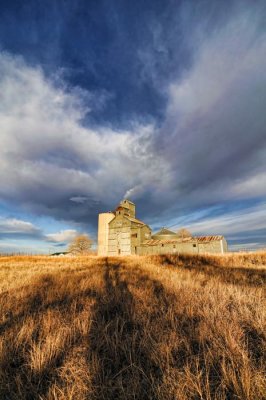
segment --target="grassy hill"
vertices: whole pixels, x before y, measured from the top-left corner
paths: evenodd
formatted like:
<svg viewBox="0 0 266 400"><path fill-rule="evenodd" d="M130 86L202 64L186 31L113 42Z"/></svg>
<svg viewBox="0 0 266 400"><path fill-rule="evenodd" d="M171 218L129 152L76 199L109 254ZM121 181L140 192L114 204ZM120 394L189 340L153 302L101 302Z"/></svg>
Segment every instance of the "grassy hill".
<svg viewBox="0 0 266 400"><path fill-rule="evenodd" d="M84 399L160 399L171 400L202 399L206 400L239 399L265 399L266 331L265 283L266 253L217 256L167 256L112 258L82 257L0 257L0 399L71 399L75 400Z"/></svg>

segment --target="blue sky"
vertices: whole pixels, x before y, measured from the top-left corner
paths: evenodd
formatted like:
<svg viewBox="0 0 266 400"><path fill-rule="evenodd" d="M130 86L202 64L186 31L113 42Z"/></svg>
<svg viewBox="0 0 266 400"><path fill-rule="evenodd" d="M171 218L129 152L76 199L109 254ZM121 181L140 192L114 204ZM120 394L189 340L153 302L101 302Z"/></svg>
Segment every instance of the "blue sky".
<svg viewBox="0 0 266 400"><path fill-rule="evenodd" d="M64 248L77 232L86 232L96 238L97 213L112 209L125 196L136 202L138 217L145 220L154 230L166 225L175 229L186 226L195 234L224 234L233 250L266 247L266 1L180 1L164 0L136 2L122 0L6 1L0 1L0 251L49 252Z"/></svg>

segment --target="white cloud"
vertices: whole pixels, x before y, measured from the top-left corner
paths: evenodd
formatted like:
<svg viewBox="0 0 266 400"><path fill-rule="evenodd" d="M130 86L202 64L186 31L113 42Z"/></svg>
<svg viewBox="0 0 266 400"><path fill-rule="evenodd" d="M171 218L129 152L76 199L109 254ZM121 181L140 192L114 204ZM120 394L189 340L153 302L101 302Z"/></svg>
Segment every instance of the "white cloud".
<svg viewBox="0 0 266 400"><path fill-rule="evenodd" d="M70 200L71 201L73 202L82 204L87 202L89 199L88 197L84 196L73 196L75 197L71 197Z"/></svg>
<svg viewBox="0 0 266 400"><path fill-rule="evenodd" d="M194 235L201 234L207 234L214 235L218 233L225 235L245 234L248 236L249 234L258 230L266 230L266 203L251 207L250 207L240 211L229 212L224 215L216 217L205 218L204 220L188 225L188 227ZM266 240L265 243L266 246Z"/></svg>
<svg viewBox="0 0 266 400"><path fill-rule="evenodd" d="M165 122L157 142L157 148L164 152L165 157L172 166L175 185L175 195L186 205L196 206L216 203L226 200L252 198L266 195L265 177L263 173L266 167L266 138L265 134L266 116L265 112L266 100L266 33L261 28L260 16L249 10L238 14L208 37L195 37L192 32L191 36L195 43L194 63L177 80L169 84L169 102Z"/></svg>
<svg viewBox="0 0 266 400"><path fill-rule="evenodd" d="M0 128L1 136L0 159L0 197L7 201L16 201L32 210L60 218L76 219L77 207L69 208L69 199L79 202L87 197L105 203L115 203L128 189L137 185L141 181L144 187L164 187L167 183L165 179L162 183L156 171L160 169L163 173L168 170L165 161L159 156L154 157L151 145L153 126L136 125L134 130L116 131L106 127L92 129L82 126L82 120L87 110L80 100L77 90L71 91L62 83L55 83L45 77L41 69L29 66L22 59L0 52ZM82 193L81 197L72 195L74 193ZM90 100L97 103L97 97Z"/></svg>
<svg viewBox="0 0 266 400"><path fill-rule="evenodd" d="M231 244L229 247L229 251L252 251L265 250L266 248L266 244L263 244L255 242L249 242L251 243L235 244Z"/></svg>
<svg viewBox="0 0 266 400"><path fill-rule="evenodd" d="M39 233L39 229L32 224L32 223L14 218L1 218L0 216L0 233L5 234L34 234Z"/></svg>
<svg viewBox="0 0 266 400"><path fill-rule="evenodd" d="M233 188L232 189L232 193L233 193L238 196L241 196L247 198L257 196L265 196L266 194L266 172L263 171L256 174L250 176L246 179L239 182L236 182Z"/></svg>
<svg viewBox="0 0 266 400"><path fill-rule="evenodd" d="M143 188L143 185L137 185L127 190L123 197L124 198L129 199L136 196L137 195L142 192Z"/></svg>
<svg viewBox="0 0 266 400"><path fill-rule="evenodd" d="M62 230L56 233L47 234L46 237L47 240L51 242L56 242L60 243L65 242L69 242L73 240L78 234L79 233L75 230L73 229L70 229L66 230Z"/></svg>
<svg viewBox="0 0 266 400"><path fill-rule="evenodd" d="M266 121L266 35L262 28L258 15L249 10L232 16L231 20L208 36L197 38L191 31L191 39L195 40L193 64L180 76L168 86L168 104L164 122L160 120L160 126L135 124L134 128L120 131L104 126L91 128L84 126L83 119L88 111L97 106L97 97L88 95L89 103L85 108L78 90L70 90L59 78L56 82L46 77L41 69L27 65L23 59L0 52L0 198L6 201L15 202L39 214L82 223L89 223L98 211L112 208L124 195L142 199L149 217L168 218L177 210L178 218L187 209L207 208L223 201L241 200L265 195L266 141L265 131ZM220 225L213 226L213 233L220 233L220 228L228 233L237 229L224 220L218 220ZM159 84L153 75L153 85ZM150 59L149 67L155 61ZM258 226L262 225L257 217Z"/></svg>
<svg viewBox="0 0 266 400"><path fill-rule="evenodd" d="M176 82L171 83L169 87L170 100L168 113L176 115L177 110L179 118L181 111L183 118L196 113L203 114L211 109L215 104L219 107L219 100L228 94L237 83L242 81L242 85L246 79L263 79L266 56L266 33L258 34L259 16L254 15L252 13L243 13L233 18L221 29L217 29L210 37L206 37L201 41L192 35L195 40L197 48L194 55L194 64L192 68L184 72L182 78ZM256 75L262 72L262 76Z"/></svg>

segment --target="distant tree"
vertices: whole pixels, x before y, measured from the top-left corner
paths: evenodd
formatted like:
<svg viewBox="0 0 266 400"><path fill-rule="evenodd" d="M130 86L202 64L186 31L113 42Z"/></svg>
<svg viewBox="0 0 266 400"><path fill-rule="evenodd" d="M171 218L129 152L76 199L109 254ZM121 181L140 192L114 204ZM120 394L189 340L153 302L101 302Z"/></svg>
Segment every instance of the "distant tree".
<svg viewBox="0 0 266 400"><path fill-rule="evenodd" d="M86 234L81 234L77 236L76 236L69 245L68 250L70 253L79 255L80 254L86 254L90 252L91 250L92 244L93 242L90 237Z"/></svg>
<svg viewBox="0 0 266 400"><path fill-rule="evenodd" d="M188 229L184 228L181 228L177 233L178 237L183 238L181 239L185 238L189 238L193 236L192 235L191 233Z"/></svg>

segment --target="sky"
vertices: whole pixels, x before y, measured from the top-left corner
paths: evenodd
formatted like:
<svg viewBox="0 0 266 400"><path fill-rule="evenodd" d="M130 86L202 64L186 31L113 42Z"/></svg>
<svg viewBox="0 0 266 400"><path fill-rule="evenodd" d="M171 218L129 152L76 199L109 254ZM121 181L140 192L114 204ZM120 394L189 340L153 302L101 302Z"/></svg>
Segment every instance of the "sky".
<svg viewBox="0 0 266 400"><path fill-rule="evenodd" d="M96 240L98 213L113 210L124 197L136 202L138 217L146 222L155 231L164 226L176 230L185 226L195 235L222 234L227 239L231 250L266 248L266 0L192 0L188 1L160 0L131 1L127 0L37 0L11 1L0 0L0 252L21 252L46 253L64 250L77 233L87 233Z"/></svg>

